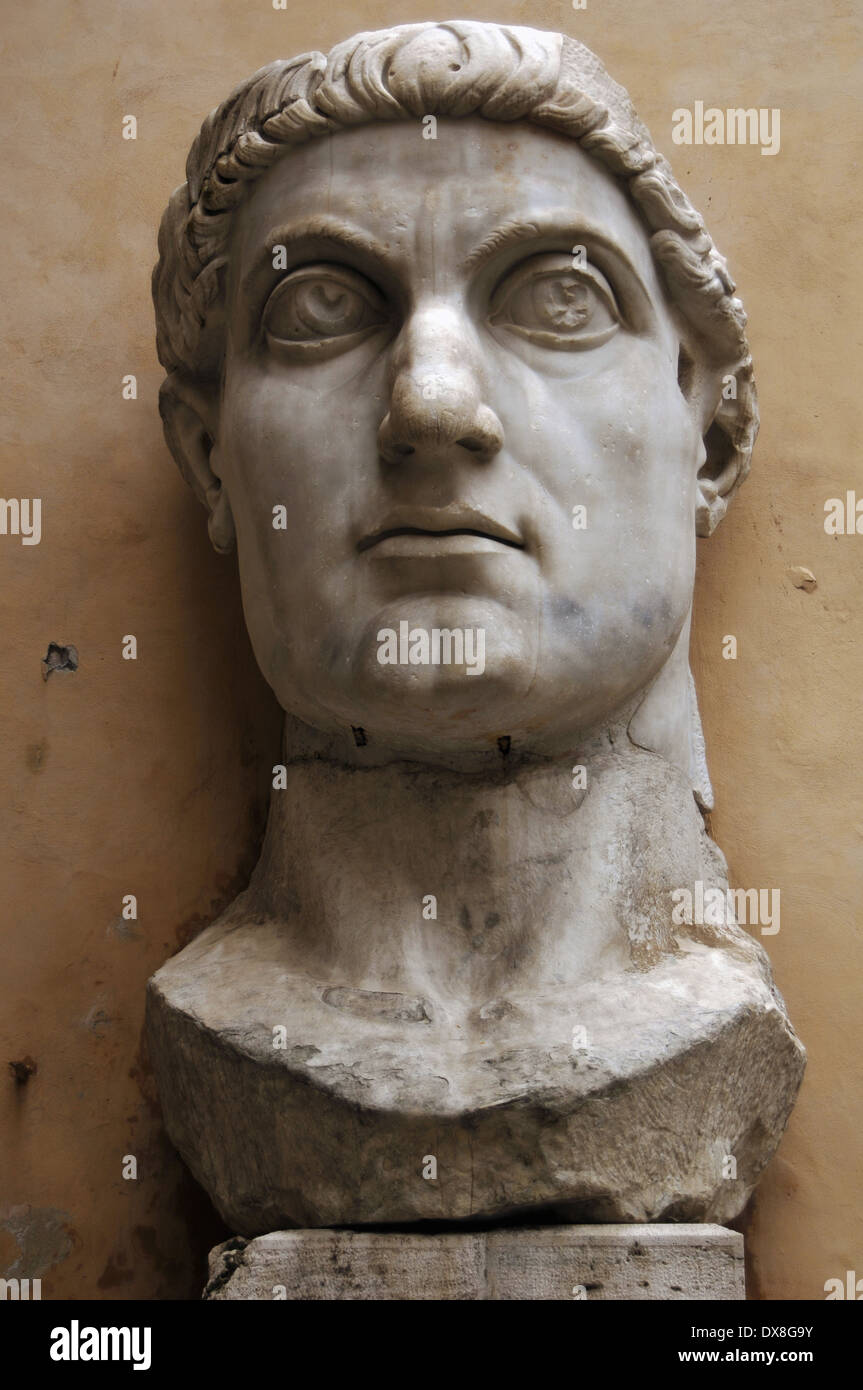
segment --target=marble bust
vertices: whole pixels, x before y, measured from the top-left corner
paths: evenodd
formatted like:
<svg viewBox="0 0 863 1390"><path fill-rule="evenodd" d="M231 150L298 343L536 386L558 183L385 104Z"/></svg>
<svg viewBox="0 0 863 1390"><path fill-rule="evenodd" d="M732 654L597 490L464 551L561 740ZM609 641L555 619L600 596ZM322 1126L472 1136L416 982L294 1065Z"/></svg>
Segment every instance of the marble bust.
<svg viewBox="0 0 863 1390"><path fill-rule="evenodd" d="M727 897L726 863L703 826L712 799L688 654L696 536L709 537L748 470L758 417L743 309L723 258L621 89L581 43L554 33L458 20L360 34L331 50L271 64L246 81L205 121L162 222L154 281L165 437L184 476L205 507L214 547L237 550L245 616L258 664L286 713L284 752L274 775L266 844L248 890L149 983L148 1034L169 1134L231 1227L245 1236L292 1227L509 1219L526 1213L571 1221L728 1221L738 1214L780 1139L803 1073L803 1055L758 940L726 913L681 921L673 906L681 889Z"/></svg>

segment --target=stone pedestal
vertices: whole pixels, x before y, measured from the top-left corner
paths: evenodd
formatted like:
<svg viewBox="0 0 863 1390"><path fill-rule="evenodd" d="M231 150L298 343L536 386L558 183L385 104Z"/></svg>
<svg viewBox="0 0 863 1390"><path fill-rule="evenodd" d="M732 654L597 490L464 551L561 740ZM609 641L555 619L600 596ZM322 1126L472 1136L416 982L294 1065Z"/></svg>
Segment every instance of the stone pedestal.
<svg viewBox="0 0 863 1390"><path fill-rule="evenodd" d="M279 1231L249 1240L234 1238L214 1248L210 1255L210 1278L203 1297L209 1300L577 1300L745 1300L743 1236L716 1224L680 1224L576 1225L505 1229L466 1233L364 1232L326 1229Z"/></svg>

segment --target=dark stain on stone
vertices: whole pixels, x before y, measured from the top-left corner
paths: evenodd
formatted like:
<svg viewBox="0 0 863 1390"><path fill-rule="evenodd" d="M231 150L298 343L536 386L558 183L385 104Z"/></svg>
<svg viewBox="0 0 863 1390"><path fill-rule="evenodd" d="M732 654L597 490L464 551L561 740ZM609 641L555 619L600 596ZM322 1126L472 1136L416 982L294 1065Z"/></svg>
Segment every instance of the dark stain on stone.
<svg viewBox="0 0 863 1390"><path fill-rule="evenodd" d="M28 1055L20 1060L14 1061L10 1061L8 1065L13 1076L16 1086L23 1086L28 1083L30 1076L36 1074L38 1067L36 1061Z"/></svg>
<svg viewBox="0 0 863 1390"><path fill-rule="evenodd" d="M51 673L55 671L74 671L78 670L79 660L77 648L73 645L64 645L53 642L49 643L46 655L42 660L42 670L43 678L46 682Z"/></svg>
<svg viewBox="0 0 863 1390"><path fill-rule="evenodd" d="M585 610L584 606L565 596L556 596L542 605L547 611L552 622L572 620L581 622L585 616Z"/></svg>
<svg viewBox="0 0 863 1390"><path fill-rule="evenodd" d="M633 616L639 622L641 626L648 630L652 628L655 620L655 614L652 609L641 605L635 605L633 609Z"/></svg>
<svg viewBox="0 0 863 1390"><path fill-rule="evenodd" d="M361 747L367 745L368 740L364 728L357 726L352 726L352 732L356 746Z"/></svg>

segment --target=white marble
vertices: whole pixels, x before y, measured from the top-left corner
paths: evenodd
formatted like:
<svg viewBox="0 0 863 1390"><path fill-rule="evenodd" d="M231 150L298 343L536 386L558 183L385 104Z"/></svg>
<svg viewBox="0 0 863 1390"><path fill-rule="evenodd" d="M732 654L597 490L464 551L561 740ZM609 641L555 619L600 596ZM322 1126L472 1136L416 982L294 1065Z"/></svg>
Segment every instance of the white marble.
<svg viewBox="0 0 863 1390"><path fill-rule="evenodd" d="M149 1038L170 1135L233 1229L247 1236L286 1226L502 1216L541 1205L592 1221L732 1220L782 1136L804 1063L762 948L734 922L688 926L673 919L675 891L726 887L725 863L702 822L712 797L688 655L696 539L715 528L746 471L758 422L744 314L722 258L620 89L581 44L544 32L459 21L359 35L332 52L264 68L207 121L163 221L155 286L166 436L184 476L207 508L213 544L238 551L245 617L258 662L288 717L264 850L248 892L151 982ZM439 1163L434 1181L419 1175L427 1154Z"/></svg>

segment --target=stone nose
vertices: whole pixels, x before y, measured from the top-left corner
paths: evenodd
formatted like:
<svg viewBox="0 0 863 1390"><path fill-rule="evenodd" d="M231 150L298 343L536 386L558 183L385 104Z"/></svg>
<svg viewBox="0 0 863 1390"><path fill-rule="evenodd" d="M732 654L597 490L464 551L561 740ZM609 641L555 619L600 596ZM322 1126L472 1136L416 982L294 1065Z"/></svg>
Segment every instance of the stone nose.
<svg viewBox="0 0 863 1390"><path fill-rule="evenodd" d="M389 410L380 424L378 435L380 456L391 465L411 458L412 462L433 464L472 457L481 463L490 460L503 447L504 435L500 419L485 401L479 347L472 325L465 315L454 306L432 303L417 309L402 329L393 353Z"/></svg>

